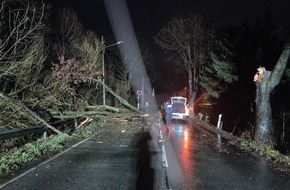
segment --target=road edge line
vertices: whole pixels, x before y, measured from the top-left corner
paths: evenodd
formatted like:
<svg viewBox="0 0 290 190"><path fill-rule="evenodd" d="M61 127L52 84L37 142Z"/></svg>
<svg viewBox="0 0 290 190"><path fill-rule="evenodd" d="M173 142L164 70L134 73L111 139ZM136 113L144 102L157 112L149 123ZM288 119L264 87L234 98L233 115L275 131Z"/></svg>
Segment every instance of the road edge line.
<svg viewBox="0 0 290 190"><path fill-rule="evenodd" d="M96 136L94 135L92 136L91 136L79 142L59 153L47 160L34 167L33 167L30 169L13 178L14 179L11 179L4 183L0 185L0 189L13 182L19 179L29 173L33 171L39 167L49 162L63 154L76 147L88 140L94 136Z"/></svg>

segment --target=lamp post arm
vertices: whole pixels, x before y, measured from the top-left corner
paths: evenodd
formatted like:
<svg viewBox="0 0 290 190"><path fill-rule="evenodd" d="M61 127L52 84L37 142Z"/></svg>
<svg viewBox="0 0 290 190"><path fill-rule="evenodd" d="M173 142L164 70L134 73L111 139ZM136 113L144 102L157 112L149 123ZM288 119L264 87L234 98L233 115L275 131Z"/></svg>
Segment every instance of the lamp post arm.
<svg viewBox="0 0 290 190"><path fill-rule="evenodd" d="M105 49L109 47L114 46L125 42L123 41L119 41L113 44L106 46L105 47L105 43L102 35L101 39L102 49L102 72L103 78L102 80L103 84L105 84L105 59L104 61L105 57ZM105 107L106 103L106 90L104 85L103 86L103 104Z"/></svg>
<svg viewBox="0 0 290 190"><path fill-rule="evenodd" d="M104 46L104 48L106 48L120 44L124 43L124 41L119 41L115 43L107 46Z"/></svg>

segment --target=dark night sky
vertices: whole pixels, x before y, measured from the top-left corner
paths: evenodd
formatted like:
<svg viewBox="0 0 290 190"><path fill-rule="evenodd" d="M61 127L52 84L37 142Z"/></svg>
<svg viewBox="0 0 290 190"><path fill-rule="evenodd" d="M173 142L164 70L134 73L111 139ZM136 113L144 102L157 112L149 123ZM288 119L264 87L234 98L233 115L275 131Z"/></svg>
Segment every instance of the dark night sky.
<svg viewBox="0 0 290 190"><path fill-rule="evenodd" d="M254 19L262 17L268 7L272 15L274 22L283 26L290 26L289 20L290 16L289 6L290 2L289 0L216 0L127 0L127 2L133 24L137 33L142 33L142 35L150 37L156 34L159 28L169 20L172 16L190 13L194 14L199 13L205 13L219 25L235 24L242 20L247 18ZM82 20L86 27L97 30L102 33L109 32L110 28L109 23L104 6L103 0L86 0L82 1L78 0L62 0L65 2L77 11L77 13Z"/></svg>
<svg viewBox="0 0 290 190"><path fill-rule="evenodd" d="M154 56L155 64L162 68L169 64L163 60L163 57L159 47L154 42L153 37L164 24L171 18L178 15L186 15L187 13L196 14L201 13L205 14L219 26L234 25L247 18L254 21L259 18L262 18L268 7L275 25L285 28L290 28L290 9L290 0L127 0L127 2L134 28L138 39L145 39L152 44L152 48ZM103 0L62 0L53 0L59 3L61 2L69 6L74 9L86 28L94 30L98 33L98 36L103 36L106 38L112 38L113 34L111 28L104 5ZM170 72L166 72L162 77L164 81L168 81L170 78Z"/></svg>

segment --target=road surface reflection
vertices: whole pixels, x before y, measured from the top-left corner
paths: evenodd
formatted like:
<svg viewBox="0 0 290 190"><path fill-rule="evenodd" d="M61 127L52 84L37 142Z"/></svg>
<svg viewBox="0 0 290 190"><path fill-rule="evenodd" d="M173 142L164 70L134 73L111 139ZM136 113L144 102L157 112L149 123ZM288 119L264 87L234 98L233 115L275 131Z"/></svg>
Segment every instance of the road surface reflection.
<svg viewBox="0 0 290 190"><path fill-rule="evenodd" d="M240 151L226 142L221 136L211 133L196 126L188 127L190 126L179 124L172 124L164 129L164 137L166 137L165 146L168 163L168 167L166 169L168 180L169 188L174 190L197 189L237 189L241 190L248 189L290 189L290 184L289 177L281 174L274 170L262 160Z"/></svg>
<svg viewBox="0 0 290 190"><path fill-rule="evenodd" d="M166 132L164 136L168 137L167 138L166 144L167 152L168 162L170 166L167 171L169 177L173 183L169 185L173 189L179 189L181 188L186 189L191 188L196 185L192 184L195 173L194 168L195 161L193 160L193 156L195 148L195 142L192 136L192 132L188 125L178 124L172 124L166 126Z"/></svg>

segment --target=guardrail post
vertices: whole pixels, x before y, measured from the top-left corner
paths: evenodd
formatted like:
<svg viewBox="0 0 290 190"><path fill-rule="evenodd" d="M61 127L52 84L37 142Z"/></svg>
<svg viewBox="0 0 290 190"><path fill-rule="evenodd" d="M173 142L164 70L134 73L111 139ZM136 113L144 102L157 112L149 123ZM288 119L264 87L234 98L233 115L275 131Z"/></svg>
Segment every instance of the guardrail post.
<svg viewBox="0 0 290 190"><path fill-rule="evenodd" d="M46 139L47 138L47 134L46 130L43 134L43 138Z"/></svg>
<svg viewBox="0 0 290 190"><path fill-rule="evenodd" d="M205 123L209 123L209 116L207 114L205 117Z"/></svg>
<svg viewBox="0 0 290 190"><path fill-rule="evenodd" d="M198 120L202 120L203 114L199 113L198 114Z"/></svg>
<svg viewBox="0 0 290 190"><path fill-rule="evenodd" d="M217 126L218 129L221 129L222 126L221 123L222 114L219 114L219 116Z"/></svg>

